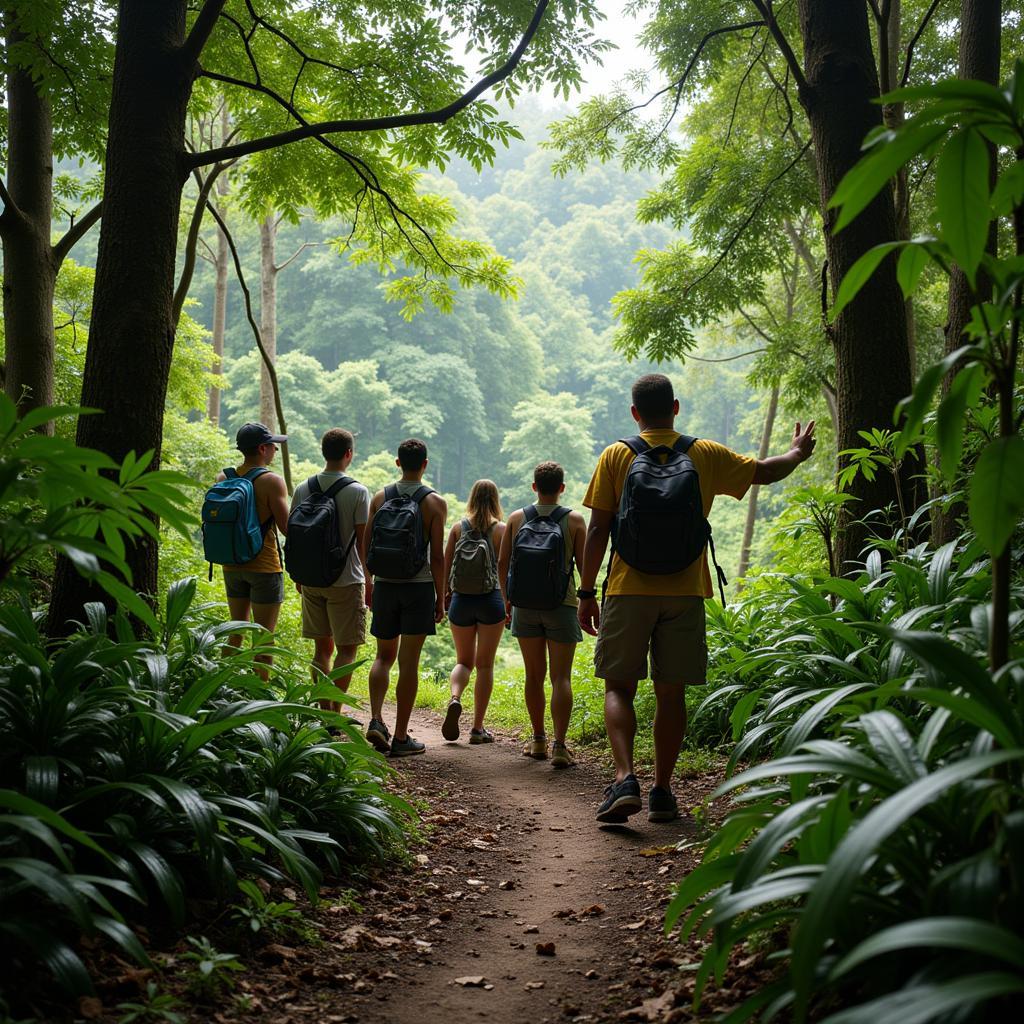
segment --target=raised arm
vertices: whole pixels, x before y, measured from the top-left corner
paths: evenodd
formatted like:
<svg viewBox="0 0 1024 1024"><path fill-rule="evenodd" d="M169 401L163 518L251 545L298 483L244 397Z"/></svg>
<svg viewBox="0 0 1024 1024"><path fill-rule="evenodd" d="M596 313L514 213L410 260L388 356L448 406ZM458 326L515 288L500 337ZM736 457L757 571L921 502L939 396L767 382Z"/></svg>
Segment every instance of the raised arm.
<svg viewBox="0 0 1024 1024"><path fill-rule="evenodd" d="M802 431L800 422L796 422L790 450L784 454L757 461L752 481L753 485L772 484L786 478L803 462L810 458L816 445L816 439L814 435L815 421L811 420Z"/></svg>

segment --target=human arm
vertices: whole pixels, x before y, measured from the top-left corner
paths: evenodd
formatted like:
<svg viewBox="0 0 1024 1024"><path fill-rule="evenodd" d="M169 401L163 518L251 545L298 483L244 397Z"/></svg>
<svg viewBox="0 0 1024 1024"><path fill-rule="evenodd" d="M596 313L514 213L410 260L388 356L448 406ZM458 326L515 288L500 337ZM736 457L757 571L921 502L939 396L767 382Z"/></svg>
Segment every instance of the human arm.
<svg viewBox="0 0 1024 1024"><path fill-rule="evenodd" d="M428 496L425 501L430 502L429 538L430 546L430 568L435 590L435 622L440 622L444 617L444 606L445 584L444 576L445 566L444 539L443 530L447 514L447 504L437 493Z"/></svg>
<svg viewBox="0 0 1024 1024"><path fill-rule="evenodd" d="M803 462L810 458L817 442L814 435L815 423L812 419L802 431L800 422L796 422L790 449L784 454L756 461L752 482L755 485L776 483L787 477Z"/></svg>
<svg viewBox="0 0 1024 1024"><path fill-rule="evenodd" d="M596 582L608 543L614 512L610 510L593 508L586 534L583 553L580 586L580 590L596 590ZM581 627L592 635L597 635L600 619L600 610L596 597L580 598L578 616Z"/></svg>
<svg viewBox="0 0 1024 1024"><path fill-rule="evenodd" d="M455 547L461 534L461 523L455 523L449 533L444 552L444 579L445 609L450 604L451 592L449 583L451 578L451 571L454 558Z"/></svg>
<svg viewBox="0 0 1024 1024"><path fill-rule="evenodd" d="M372 534L372 525L375 514L382 502L383 496L383 490L374 496L370 504L367 520L363 528L363 533L359 540L359 553L361 561L365 569L365 602L368 607L372 605L373 583L373 578L368 566L368 551Z"/></svg>
<svg viewBox="0 0 1024 1024"><path fill-rule="evenodd" d="M510 617L511 611L507 594L507 580L513 542L522 520L522 512L517 510L511 514L503 530L498 555L498 573L499 585L506 608L506 620Z"/></svg>
<svg viewBox="0 0 1024 1024"><path fill-rule="evenodd" d="M286 535L287 531L289 512L289 503L287 491L284 479L277 474L264 474L263 479L267 481L265 485L267 496L269 511L278 530L282 535Z"/></svg>

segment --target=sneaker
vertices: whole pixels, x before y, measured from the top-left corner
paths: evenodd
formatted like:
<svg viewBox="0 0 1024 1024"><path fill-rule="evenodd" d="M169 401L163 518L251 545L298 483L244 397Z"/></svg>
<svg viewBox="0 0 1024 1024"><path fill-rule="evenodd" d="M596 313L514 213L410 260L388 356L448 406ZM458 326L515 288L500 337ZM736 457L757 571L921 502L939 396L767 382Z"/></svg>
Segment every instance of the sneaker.
<svg viewBox="0 0 1024 1024"><path fill-rule="evenodd" d="M596 817L600 823L623 823L633 814L640 810L642 806L639 783L634 774L630 773L620 782L613 782L604 791L605 798L599 807Z"/></svg>
<svg viewBox="0 0 1024 1024"><path fill-rule="evenodd" d="M382 753L386 754L390 751L391 739L390 732L382 721L372 718L365 735L368 742L377 750Z"/></svg>
<svg viewBox="0 0 1024 1024"><path fill-rule="evenodd" d="M470 733L469 743L473 745L493 743L494 739L493 735L485 728L480 730L472 729Z"/></svg>
<svg viewBox="0 0 1024 1024"><path fill-rule="evenodd" d="M525 745L522 752L523 756L529 757L538 760L544 760L548 758L546 735L534 735Z"/></svg>
<svg viewBox="0 0 1024 1024"><path fill-rule="evenodd" d="M447 741L455 741L459 738L460 732L459 721L462 711L462 706L460 702L457 698L452 698L448 706L445 718L441 728L442 737Z"/></svg>
<svg viewBox="0 0 1024 1024"><path fill-rule="evenodd" d="M551 754L551 761L553 769L563 769L571 767L575 765L575 761L565 743L560 742L556 740L552 743Z"/></svg>
<svg viewBox="0 0 1024 1024"><path fill-rule="evenodd" d="M671 791L658 786L653 786L649 793L648 805L649 809L648 818L649 822L666 822L674 820L678 817L678 807L676 799Z"/></svg>
<svg viewBox="0 0 1024 1024"><path fill-rule="evenodd" d="M390 746L390 755L392 758L408 756L425 753L425 744L408 735L404 740L393 739Z"/></svg>

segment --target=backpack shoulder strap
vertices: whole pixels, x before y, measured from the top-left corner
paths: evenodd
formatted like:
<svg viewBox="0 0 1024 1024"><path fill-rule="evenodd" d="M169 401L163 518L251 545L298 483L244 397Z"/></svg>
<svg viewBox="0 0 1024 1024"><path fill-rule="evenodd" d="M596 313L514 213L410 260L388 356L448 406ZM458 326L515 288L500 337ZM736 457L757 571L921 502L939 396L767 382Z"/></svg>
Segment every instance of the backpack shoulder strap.
<svg viewBox="0 0 1024 1024"><path fill-rule="evenodd" d="M523 508L524 523L530 522L539 517L539 514L534 503Z"/></svg>
<svg viewBox="0 0 1024 1024"><path fill-rule="evenodd" d="M222 470L226 479L233 479L238 477L237 472L234 467L226 467Z"/></svg>
<svg viewBox="0 0 1024 1024"><path fill-rule="evenodd" d="M673 446L673 450L679 453L687 453L698 438L691 436L685 434L680 436Z"/></svg>
<svg viewBox="0 0 1024 1024"><path fill-rule="evenodd" d="M651 445L639 435L636 435L628 438L619 439L619 443L625 444L636 456L651 449Z"/></svg>
<svg viewBox="0 0 1024 1024"><path fill-rule="evenodd" d="M329 498L333 498L348 485L355 483L354 478L344 476L332 484L323 493Z"/></svg>
<svg viewBox="0 0 1024 1024"><path fill-rule="evenodd" d="M252 482L270 471L265 467L257 467L248 471L244 474L244 478Z"/></svg>
<svg viewBox="0 0 1024 1024"><path fill-rule="evenodd" d="M570 513L573 510L569 507L557 506L550 514L549 518L555 523L560 524Z"/></svg>
<svg viewBox="0 0 1024 1024"><path fill-rule="evenodd" d="M433 489L425 485L421 485L410 497L417 505L421 504L428 495L435 493Z"/></svg>
<svg viewBox="0 0 1024 1024"><path fill-rule="evenodd" d="M384 501L387 502L393 500L399 496L398 486L394 484L384 486Z"/></svg>
<svg viewBox="0 0 1024 1024"><path fill-rule="evenodd" d="M310 494L320 493L322 490L317 474L314 474L306 481Z"/></svg>
<svg viewBox="0 0 1024 1024"><path fill-rule="evenodd" d="M460 528L460 536L465 536L472 531L472 526L470 520L466 518L461 519L459 524Z"/></svg>

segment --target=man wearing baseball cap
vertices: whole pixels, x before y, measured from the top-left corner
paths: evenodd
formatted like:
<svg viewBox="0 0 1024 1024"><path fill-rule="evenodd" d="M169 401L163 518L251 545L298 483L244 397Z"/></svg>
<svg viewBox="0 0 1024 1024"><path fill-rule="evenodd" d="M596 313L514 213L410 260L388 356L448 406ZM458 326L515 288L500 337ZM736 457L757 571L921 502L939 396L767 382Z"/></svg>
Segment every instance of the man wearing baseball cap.
<svg viewBox="0 0 1024 1024"><path fill-rule="evenodd" d="M265 424L249 422L243 425L236 434L236 446L243 455L243 462L234 469L240 477L256 469L266 470L252 480L258 520L268 525L264 535L263 547L256 557L243 565L223 565L228 607L233 620L254 622L272 632L276 626L284 596L283 571L277 533L286 534L289 509L288 497L284 478L268 470L281 443L287 441L287 436L273 433ZM241 646L242 636L238 634L231 637L229 642L234 646ZM260 655L257 660L270 664L271 659L269 655ZM225 473L220 473L217 480L225 479Z"/></svg>

